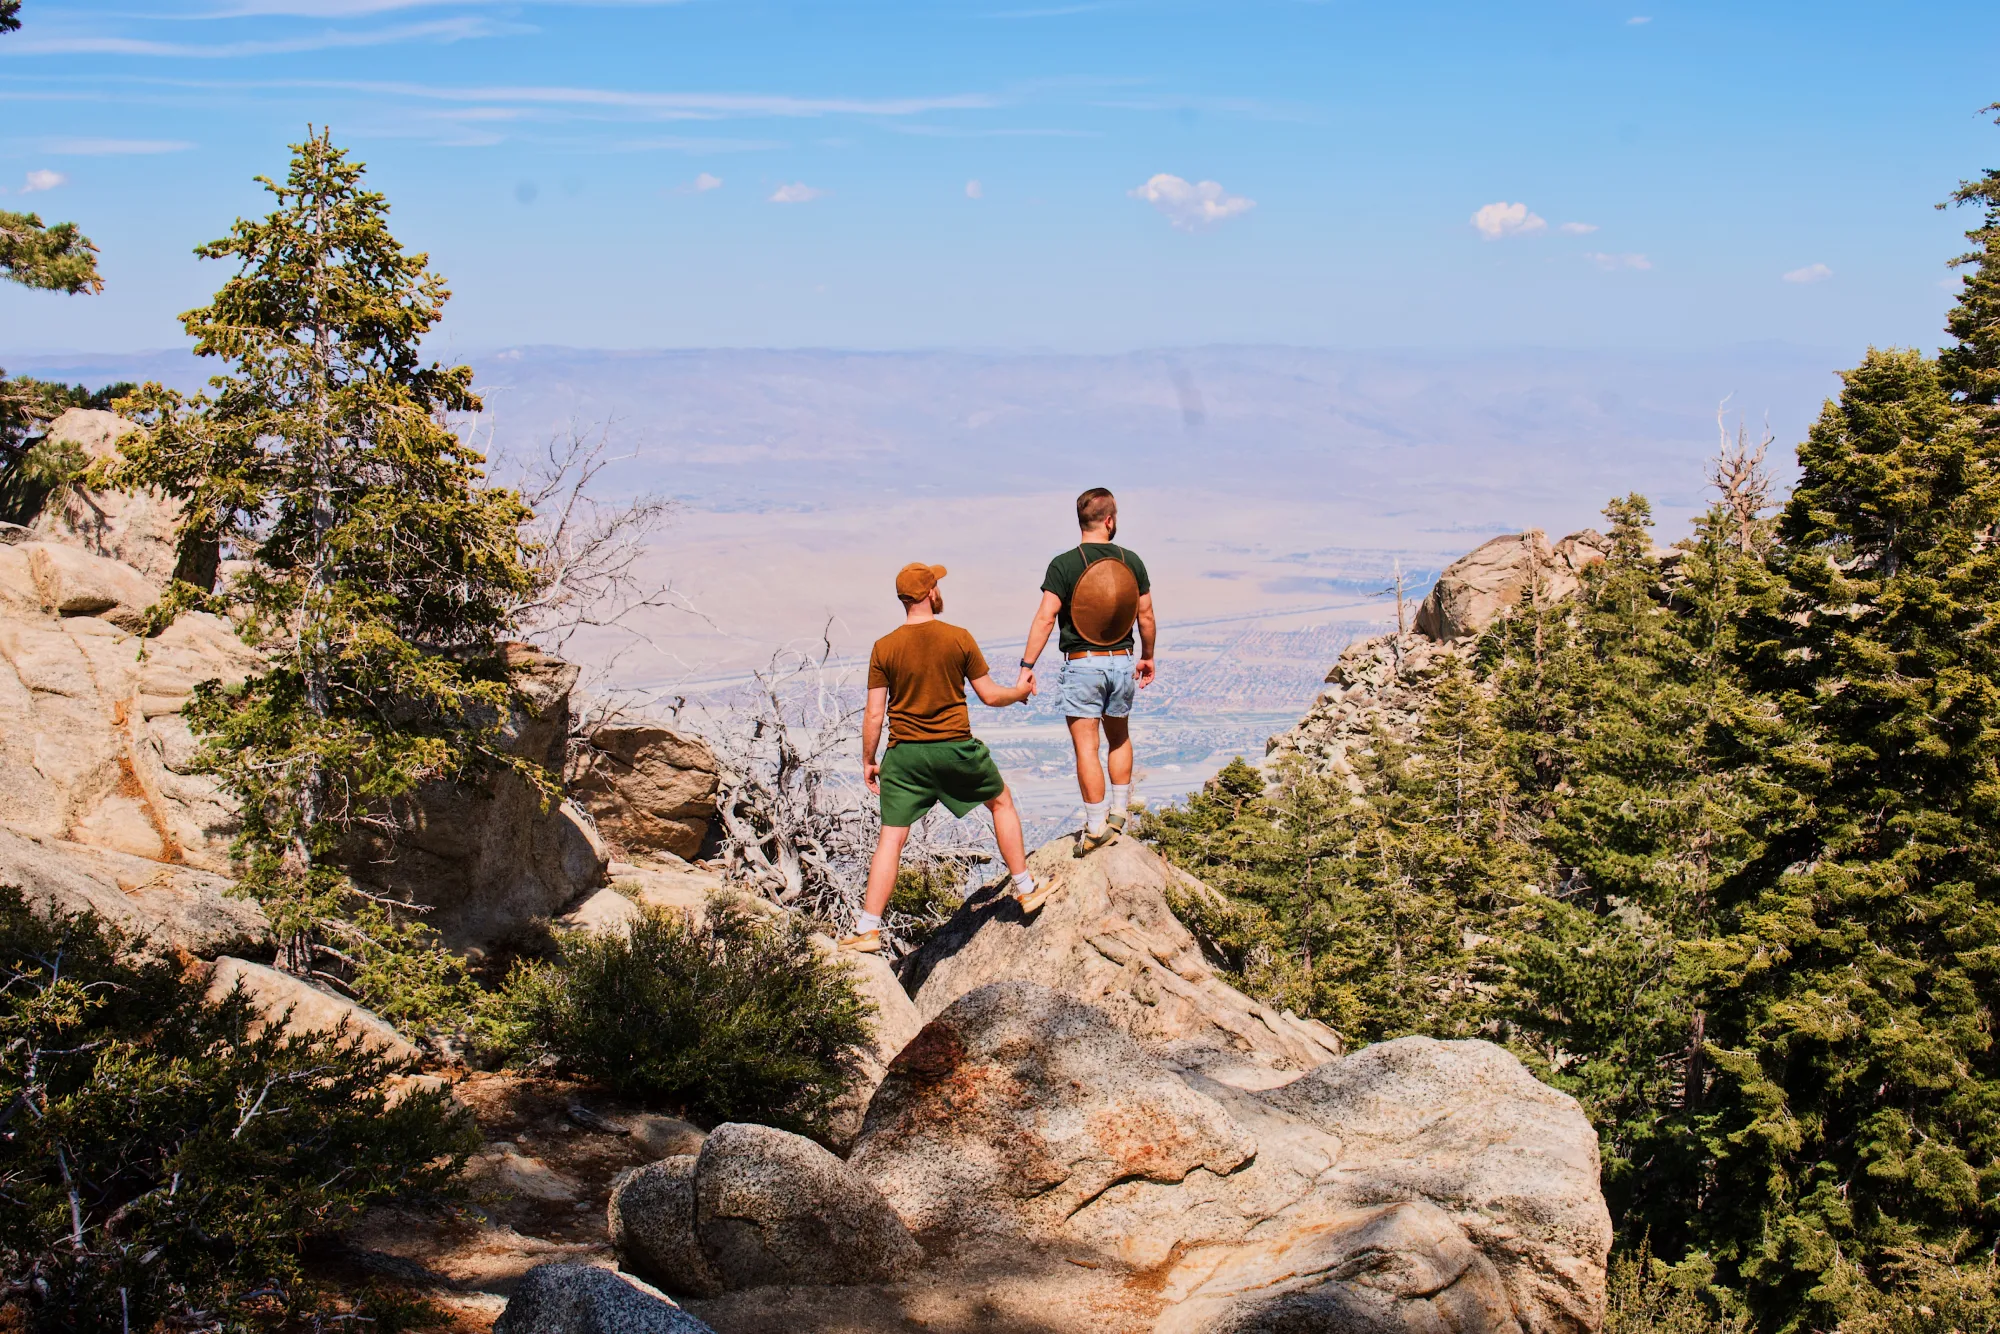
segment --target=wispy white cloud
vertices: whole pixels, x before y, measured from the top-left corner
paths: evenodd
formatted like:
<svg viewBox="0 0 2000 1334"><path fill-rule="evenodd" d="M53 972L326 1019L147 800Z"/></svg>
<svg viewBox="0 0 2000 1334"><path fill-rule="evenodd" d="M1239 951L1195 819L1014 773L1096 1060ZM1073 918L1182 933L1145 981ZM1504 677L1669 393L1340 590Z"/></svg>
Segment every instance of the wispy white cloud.
<svg viewBox="0 0 2000 1334"><path fill-rule="evenodd" d="M1641 253L1622 253L1586 252L1584 257L1599 268L1607 271L1624 270L1649 270L1654 266L1647 256Z"/></svg>
<svg viewBox="0 0 2000 1334"><path fill-rule="evenodd" d="M264 86L324 88L447 102L489 102L638 111L661 119L719 119L731 117L807 118L834 115L897 117L939 111L989 109L999 105L998 99L986 94L957 94L932 97L884 98L812 98L783 95L644 92L571 86L491 85L460 87L414 83L319 80L268 81Z"/></svg>
<svg viewBox="0 0 2000 1334"><path fill-rule="evenodd" d="M42 148L48 152L66 155L85 156L153 155L175 153L194 149L197 145L190 141L178 140L95 138L53 138L42 141Z"/></svg>
<svg viewBox="0 0 2000 1334"><path fill-rule="evenodd" d="M1579 236L1591 234L1600 229L1598 224L1571 221L1560 224L1557 229L1562 235Z"/></svg>
<svg viewBox="0 0 2000 1334"><path fill-rule="evenodd" d="M705 193L721 188L724 182L721 178L707 172L701 172L690 182L679 188L683 193Z"/></svg>
<svg viewBox="0 0 2000 1334"><path fill-rule="evenodd" d="M1627 26L1636 26L1648 24L1653 21L1650 16L1635 16L1627 19Z"/></svg>
<svg viewBox="0 0 2000 1334"><path fill-rule="evenodd" d="M1834 272L1825 263L1814 263L1809 265L1786 272L1782 276L1783 281L1794 284L1812 284L1824 281L1832 277Z"/></svg>
<svg viewBox="0 0 2000 1334"><path fill-rule="evenodd" d="M1102 138L1102 132L1059 128L1001 127L993 128L948 127L925 124L890 123L884 127L900 134L937 138Z"/></svg>
<svg viewBox="0 0 2000 1334"><path fill-rule="evenodd" d="M101 55L188 59L233 59L300 53L327 49L369 47L420 42L443 43L532 32L536 30L527 25L467 17L356 31L328 30L298 37L209 44L158 41L108 36L10 37L6 51L18 55Z"/></svg>
<svg viewBox="0 0 2000 1334"><path fill-rule="evenodd" d="M1127 192L1129 196L1149 203L1177 229L1188 231L1206 230L1226 219L1246 213L1256 207L1255 201L1243 196L1228 194L1218 182L1210 180L1192 183L1173 174L1161 173Z"/></svg>
<svg viewBox="0 0 2000 1334"><path fill-rule="evenodd" d="M1510 203L1502 201L1487 204L1479 208L1471 218L1471 223L1488 241L1543 231L1547 225L1545 219L1531 212L1525 203Z"/></svg>
<svg viewBox="0 0 2000 1334"><path fill-rule="evenodd" d="M776 140L678 136L660 136L620 141L611 146L611 151L630 152L664 151L697 154L767 151L785 147L783 143Z"/></svg>
<svg viewBox="0 0 2000 1334"><path fill-rule="evenodd" d="M821 198L827 192L800 182L795 182L779 186L768 198L768 202L783 204L807 203Z"/></svg>
<svg viewBox="0 0 2000 1334"><path fill-rule="evenodd" d="M978 200L983 198L983 184L977 179L967 180L964 189L964 194L969 199Z"/></svg>
<svg viewBox="0 0 2000 1334"><path fill-rule="evenodd" d="M24 194L34 193L54 189L67 183L68 178L61 173L46 169L37 169L28 172L20 192Z"/></svg>

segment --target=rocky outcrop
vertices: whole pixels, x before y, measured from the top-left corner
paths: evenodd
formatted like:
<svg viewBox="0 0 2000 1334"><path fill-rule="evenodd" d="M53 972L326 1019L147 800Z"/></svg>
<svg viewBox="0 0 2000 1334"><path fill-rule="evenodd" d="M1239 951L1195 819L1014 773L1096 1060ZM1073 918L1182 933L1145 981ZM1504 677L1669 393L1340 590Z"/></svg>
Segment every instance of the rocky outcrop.
<svg viewBox="0 0 2000 1334"><path fill-rule="evenodd" d="M1351 644L1326 676L1327 685L1300 723L1266 742L1266 766L1296 759L1313 771L1340 779L1358 794L1363 786L1355 762L1369 751L1377 730L1403 745L1416 739L1438 675L1453 662L1466 659L1480 634L1498 619L1520 607L1526 593L1547 608L1572 596L1581 586L1583 570L1607 555L1610 540L1591 530L1579 531L1552 545L1538 529L1493 539L1446 568L1418 611L1414 633L1381 635Z"/></svg>
<svg viewBox="0 0 2000 1334"><path fill-rule="evenodd" d="M1402 745L1414 741L1427 711L1437 677L1451 662L1464 659L1470 642L1442 644L1420 635L1380 636L1350 644L1327 675L1327 685L1300 723L1266 742L1267 769L1294 758L1316 772L1338 778L1358 795L1364 787L1356 763L1368 752L1378 731Z"/></svg>
<svg viewBox="0 0 2000 1334"><path fill-rule="evenodd" d="M428 921L453 948L475 952L518 937L582 902L605 885L609 854L587 815L568 800L548 800L523 778L505 772L483 785L433 784L420 792L395 843L361 840L352 853L358 876L385 893L431 908ZM507 645L505 654L518 700L502 727L501 745L505 752L560 772L570 715L569 702L580 669L521 645Z"/></svg>
<svg viewBox="0 0 2000 1334"><path fill-rule="evenodd" d="M213 780L195 771L198 745L181 713L195 687L206 680L239 685L263 660L217 616L186 612L155 638L137 635L173 566L172 528L178 512L161 498L79 491L0 545L0 825L27 840L0 843L0 868L32 865L50 888L38 891L44 901L90 906L127 931L200 956L253 947L267 935L255 905L226 897L237 814ZM358 839L355 862L372 886L429 906L448 943L473 950L509 939L578 904L603 885L607 853L585 813L567 802L545 803L526 781L505 774L484 789L442 785L419 795L408 836L394 850ZM503 723L503 746L560 771L577 668L509 645L520 704ZM113 451L124 425L111 415L71 412L57 422L97 458ZM119 857L150 864L140 872Z"/></svg>
<svg viewBox="0 0 2000 1334"><path fill-rule="evenodd" d="M627 859L648 852L666 852L685 859L698 856L715 815L719 765L709 745L698 738L650 723L599 726L570 756L564 780L573 797L587 810L615 856Z"/></svg>
<svg viewBox="0 0 2000 1334"><path fill-rule="evenodd" d="M320 989L294 975L244 959L225 956L216 960L209 979L208 996L211 1001L222 999L238 989L267 1022L280 1023L287 1034L339 1034L396 1061L416 1061L422 1053L376 1014L342 997Z"/></svg>
<svg viewBox="0 0 2000 1334"><path fill-rule="evenodd" d="M259 660L218 618L192 612L155 639L142 640L95 614L0 616L0 821L30 834L225 874L235 816L210 779L188 772L196 747L179 711L197 681L240 682Z"/></svg>
<svg viewBox="0 0 2000 1334"><path fill-rule="evenodd" d="M859 1056L857 1080L835 1106L830 1117L827 1142L838 1151L847 1151L860 1131L870 1100L886 1076L892 1062L922 1030L924 1019L887 960L875 954L842 954L860 994L875 1010L870 1020L871 1041ZM836 951L833 940L819 936L824 949Z"/></svg>
<svg viewBox="0 0 2000 1334"><path fill-rule="evenodd" d="M1334 1060L1280 1089L1238 1090L1150 1054L1099 1010L1027 982L998 982L952 1004L895 1060L850 1160L934 1250L952 1257L988 1237L1146 1276L1163 1303L1157 1331L1454 1330L1462 1334L1584 1334L1601 1324L1610 1224L1598 1186L1596 1136L1574 1101L1535 1082L1512 1056L1486 1043L1405 1039Z"/></svg>
<svg viewBox="0 0 2000 1334"><path fill-rule="evenodd" d="M269 949L272 943L268 923L256 903L230 895L227 879L192 868L29 834L0 825L0 884L20 890L31 905L74 913L92 912L127 936L143 953L209 958L232 951Z"/></svg>
<svg viewBox="0 0 2000 1334"><path fill-rule="evenodd" d="M1035 1236L1056 1234L1118 1182L1140 1180L1177 1184L1196 1170L1224 1177L1254 1158L1257 1144L1218 1102L1188 1087L1165 1062L1149 1055L1103 1011L1025 980L980 987L945 1009L899 1054L874 1098L850 1163L876 1185L917 1234L939 1248L985 1233Z"/></svg>
<svg viewBox="0 0 2000 1334"><path fill-rule="evenodd" d="M1525 596L1532 596L1540 606L1551 606L1577 591L1584 566L1603 559L1610 549L1609 539L1591 530L1580 531L1551 546L1542 530L1532 529L1524 533L1493 538L1446 568L1418 611L1415 622L1416 632L1430 639L1445 642L1475 637L1506 611L1521 604Z"/></svg>
<svg viewBox="0 0 2000 1334"><path fill-rule="evenodd" d="M666 1159L639 1169L618 1186L608 1210L612 1238L624 1265L668 1290L698 1297L760 1286L869 1284L891 1280L915 1266L923 1256L895 1211L857 1171L811 1141L768 1127L727 1123L710 1134L697 1156Z"/></svg>
<svg viewBox="0 0 2000 1334"><path fill-rule="evenodd" d="M642 1283L609 1270L578 1264L546 1264L527 1271L493 1328L494 1334L715 1334L712 1329Z"/></svg>
<svg viewBox="0 0 2000 1334"><path fill-rule="evenodd" d="M1123 839L1087 858L1073 859L1068 839L1038 849L1029 863L1038 883L1053 885L1048 903L1027 920L997 884L974 896L907 961L901 973L922 1017L932 1020L961 996L998 979L1021 979L1047 986L1097 1008L1148 1050L1181 1067L1203 1070L1216 1080L1248 1088L1283 1083L1339 1054L1341 1042L1329 1028L1254 1001L1223 982L1169 907L1169 894L1208 895L1213 892L1133 839Z"/></svg>
<svg viewBox="0 0 2000 1334"><path fill-rule="evenodd" d="M1507 1051L1484 1042L1409 1037L1369 1047L1265 1096L1270 1105L1340 1139L1344 1156L1336 1170L1345 1196L1354 1199L1423 1199L1447 1215L1493 1264L1526 1328L1589 1328L1597 1321L1609 1221L1598 1189L1599 1161L1596 1137L1573 1099L1537 1081Z"/></svg>
<svg viewBox="0 0 2000 1334"><path fill-rule="evenodd" d="M144 582L163 587L175 572L178 544L176 529L183 509L177 500L152 492L103 491L70 487L51 499L29 526L35 537L112 560L132 569ZM45 438L53 446L75 446L88 464L116 458L119 439L140 427L112 412L72 408L53 420Z"/></svg>

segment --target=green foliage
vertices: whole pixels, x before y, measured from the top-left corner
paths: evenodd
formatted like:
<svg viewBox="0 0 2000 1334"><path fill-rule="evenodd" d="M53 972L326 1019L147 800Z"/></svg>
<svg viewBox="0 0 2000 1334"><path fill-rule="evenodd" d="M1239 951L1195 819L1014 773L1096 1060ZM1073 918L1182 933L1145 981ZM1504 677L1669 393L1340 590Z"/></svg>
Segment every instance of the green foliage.
<svg viewBox="0 0 2000 1334"><path fill-rule="evenodd" d="M1268 796L1257 773L1237 760L1185 806L1147 814L1139 832L1227 897L1220 904L1184 898L1174 906L1241 983L1271 1003L1320 1017L1353 1039L1372 1041L1412 1033L1460 1036L1492 1031L1492 991L1501 974L1494 944L1501 923L1524 909L1544 861L1508 833L1514 786L1496 760L1499 742L1488 702L1463 665L1453 663L1434 684L1432 722L1415 746L1404 748L1378 736L1359 800L1333 779L1294 771Z"/></svg>
<svg viewBox="0 0 2000 1334"><path fill-rule="evenodd" d="M21 27L18 16L22 0L0 0L0 33L16 31Z"/></svg>
<svg viewBox="0 0 2000 1334"><path fill-rule="evenodd" d="M262 903L280 938L285 967L342 984L391 1017L445 1023L467 995L463 968L439 952L413 905L367 895L345 873L359 846L393 844L426 786L485 781L508 770L552 796L555 778L499 746L512 694L497 646L534 581L520 529L529 512L514 493L484 485L480 457L446 426L447 414L476 409L469 368L422 363L418 343L440 318L446 286L390 235L384 197L361 187L362 170L321 134L296 147L286 183L263 180L277 206L196 253L238 265L211 304L182 317L199 353L232 365L194 399L150 383L131 400L147 429L125 440L118 482L158 487L183 501L182 550L215 543L255 569L231 588L244 634L265 648L270 666L239 692L199 689L185 714L205 742L199 759L242 803L239 884ZM168 605L193 605L205 590L175 586Z"/></svg>
<svg viewBox="0 0 2000 1334"><path fill-rule="evenodd" d="M289 1036L261 1024L240 992L211 1004L200 981L165 963L134 961L120 954L124 943L92 918L32 911L16 889L0 889L0 1253L29 1329L75 1331L195 1327L233 1329L273 1326L322 1302L300 1271L300 1248L308 1237L338 1229L377 1201L445 1191L476 1143L475 1131L442 1091L417 1091L389 1106L381 1082L402 1067L341 1036Z"/></svg>
<svg viewBox="0 0 2000 1334"><path fill-rule="evenodd" d="M964 902L964 874L961 864L942 859L929 859L918 865L906 865L899 869L885 916L895 936L909 949L920 947Z"/></svg>
<svg viewBox="0 0 2000 1334"><path fill-rule="evenodd" d="M1783 513L1773 564L1785 583L1778 615L1753 619L1761 681L1799 732L1771 758L1806 813L1781 837L1782 854L1746 887L1731 933L1707 944L1712 1020L1709 1032L1722 1095L1695 1128L1715 1147L1717 1259L1735 1265L1774 1329L1826 1327L1856 1309L1895 1256L1975 1230L1982 1250L2000 1237L1991 1201L2000 1182L2000 1060L1990 1038L2000 954L2000 561L1989 534L2000 513L2000 438L1976 432L1932 361L1915 352L1870 352L1798 450L1802 476Z"/></svg>
<svg viewBox="0 0 2000 1334"><path fill-rule="evenodd" d="M45 425L70 408L106 409L136 386L120 382L97 390L22 377L9 380L0 372L0 521L30 523L56 491L81 479L88 464L81 450L73 445L57 446L46 440Z"/></svg>
<svg viewBox="0 0 2000 1334"><path fill-rule="evenodd" d="M1940 369L1946 385L1964 402L1981 410L1988 429L1995 429L1991 410L2000 405L2000 169L1990 169L1978 180L1963 182L1951 197L1951 203L1981 208L1982 221L1966 233L1975 248L1952 262L1965 271L1959 296L1948 316L1946 328L1957 342L1940 353ZM2000 103L1985 109L1990 112L2000 111Z"/></svg>
<svg viewBox="0 0 2000 1334"><path fill-rule="evenodd" d="M772 923L733 899L717 897L698 926L687 915L645 908L630 934L578 932L562 938L553 963L519 963L490 1008L489 1029L502 1051L518 1058L551 1060L558 1070L707 1121L750 1120L808 1134L824 1133L832 1109L857 1076L857 1056L869 1039L873 1006L861 995L845 962L821 954L804 923L794 917Z"/></svg>
<svg viewBox="0 0 2000 1334"><path fill-rule="evenodd" d="M1607 1277L1606 1312L1601 1334L1747 1334L1748 1324L1739 1312L1719 1310L1713 1283L1713 1265L1699 1252L1678 1266L1669 1266L1653 1256L1649 1240L1642 1239L1637 1247L1612 1257Z"/></svg>
<svg viewBox="0 0 2000 1334"><path fill-rule="evenodd" d="M1627 1261L1613 1287L1622 1329L1708 1329L1726 1307L1766 1331L1991 1328L1991 1258L2000 1240L2000 1059L1991 1037L2000 977L2000 488L2000 438L1937 363L1915 352L1870 352L1799 448L1800 481L1775 522L1717 506L1668 559L1651 550L1646 502L1630 496L1609 505L1610 551L1571 600L1548 607L1532 592L1477 645L1478 683L1453 664L1428 683L1431 707L1413 746L1378 737L1350 795L1308 774L1285 775L1269 793L1246 767L1147 827L1165 852L1227 893L1223 904L1179 904L1206 945L1252 989L1368 1041L1408 1030L1503 1039L1545 1079L1577 1096L1600 1130L1607 1197L1626 1246L1648 1238L1682 1266Z"/></svg>
<svg viewBox="0 0 2000 1334"><path fill-rule="evenodd" d="M97 249L74 223L44 224L38 214L0 210L0 277L36 289L57 291L72 295L101 293L104 284L96 266Z"/></svg>

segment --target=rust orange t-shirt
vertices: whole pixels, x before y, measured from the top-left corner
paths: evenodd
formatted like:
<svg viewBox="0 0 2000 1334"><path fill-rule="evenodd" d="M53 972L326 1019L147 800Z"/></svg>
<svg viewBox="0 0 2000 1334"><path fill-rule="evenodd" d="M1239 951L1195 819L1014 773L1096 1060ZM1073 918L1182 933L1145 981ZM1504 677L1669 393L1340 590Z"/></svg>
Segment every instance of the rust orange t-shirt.
<svg viewBox="0 0 2000 1334"><path fill-rule="evenodd" d="M874 644L869 664L868 688L888 688L889 744L956 740L972 737L965 695L965 683L989 674L989 667L972 636L964 628L936 620L902 626Z"/></svg>

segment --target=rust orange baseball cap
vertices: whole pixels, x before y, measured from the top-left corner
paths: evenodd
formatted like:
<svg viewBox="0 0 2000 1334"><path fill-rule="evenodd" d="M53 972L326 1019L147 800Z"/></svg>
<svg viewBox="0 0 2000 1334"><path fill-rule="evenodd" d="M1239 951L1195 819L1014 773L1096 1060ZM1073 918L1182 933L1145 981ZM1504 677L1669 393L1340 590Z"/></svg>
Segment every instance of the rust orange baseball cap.
<svg viewBox="0 0 2000 1334"><path fill-rule="evenodd" d="M928 597L938 583L947 573L946 567L918 562L906 565L898 573L896 580L896 590L898 598L913 602Z"/></svg>

